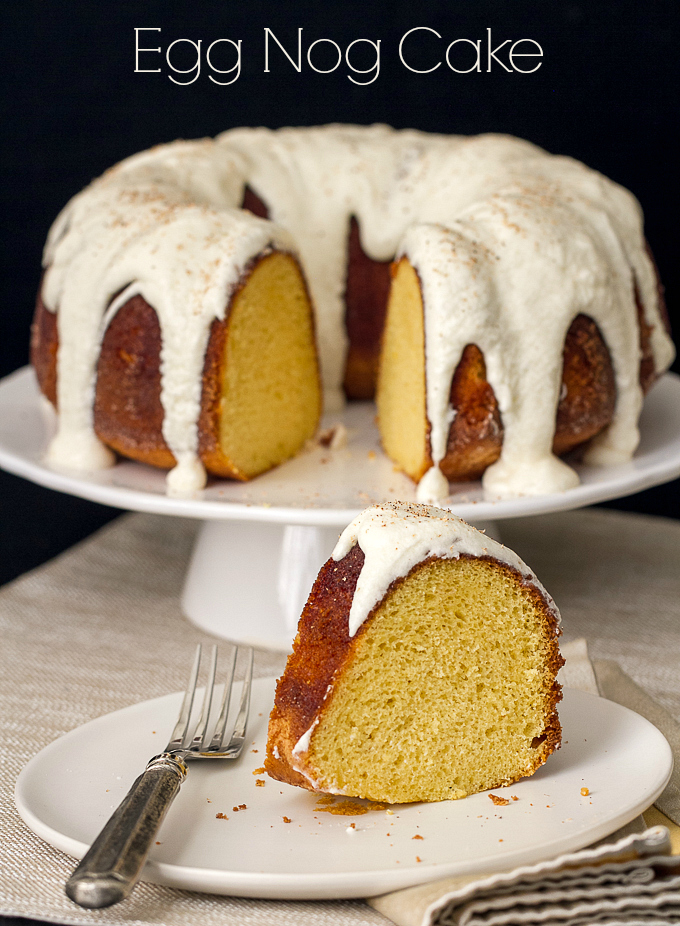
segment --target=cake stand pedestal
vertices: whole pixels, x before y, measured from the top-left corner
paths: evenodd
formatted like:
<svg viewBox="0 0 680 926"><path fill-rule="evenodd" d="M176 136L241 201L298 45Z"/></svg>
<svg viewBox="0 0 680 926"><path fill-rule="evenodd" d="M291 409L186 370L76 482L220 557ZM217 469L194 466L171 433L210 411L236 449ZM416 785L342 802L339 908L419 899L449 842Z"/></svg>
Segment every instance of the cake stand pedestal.
<svg viewBox="0 0 680 926"><path fill-rule="evenodd" d="M286 651L294 638L300 614L321 565L329 558L338 539L339 529L335 527L247 522L238 524L220 521L205 521L200 528L189 565L182 595L182 609L192 622L211 633L257 646Z"/></svg>
<svg viewBox="0 0 680 926"><path fill-rule="evenodd" d="M371 403L350 404L342 413L326 416L323 427L343 426L348 434L346 446L333 450L315 444L296 458L247 484L216 480L194 498L169 498L165 493L165 473L141 464L123 460L111 469L89 474L58 471L42 462L55 427L55 414L39 394L32 371L26 367L0 381L0 467L49 488L124 509L201 519L201 525L185 581L181 607L192 622L216 636L283 651L289 650L300 613L319 569L331 553L341 530L363 509L373 503L392 500L414 501L414 485L382 454L374 422L375 408ZM577 508L631 494L680 476L680 376L666 373L647 398L641 421L641 444L632 462L608 468L577 466L582 484L563 493L498 501L485 501L479 482L452 486L452 494L443 506L498 538L503 520Z"/></svg>

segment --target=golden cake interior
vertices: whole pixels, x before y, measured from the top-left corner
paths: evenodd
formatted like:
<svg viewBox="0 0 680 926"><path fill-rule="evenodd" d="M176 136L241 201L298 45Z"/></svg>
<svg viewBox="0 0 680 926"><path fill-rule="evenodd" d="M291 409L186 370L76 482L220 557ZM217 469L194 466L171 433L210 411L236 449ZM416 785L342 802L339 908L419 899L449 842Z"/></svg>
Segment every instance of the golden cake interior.
<svg viewBox="0 0 680 926"><path fill-rule="evenodd" d="M273 253L258 263L245 285L233 299L228 321L223 368L219 421L220 449L242 477L250 478L294 456L314 433L319 419L322 400L317 365L312 315L307 289L296 261L287 254Z"/></svg>
<svg viewBox="0 0 680 926"><path fill-rule="evenodd" d="M561 663L554 631L538 592L526 587L511 569L483 559L463 558L456 560L430 560L417 567L389 592L357 637L353 658L346 665L314 732L305 762L320 775L316 786L350 795L394 802L453 799L509 783L532 773L560 743L560 729L555 707L560 695L554 676Z"/></svg>
<svg viewBox="0 0 680 926"><path fill-rule="evenodd" d="M426 408L424 318L420 282L416 271L407 259L403 258L395 265L389 299L380 360L376 398L381 439L386 454L417 482L432 465L429 450Z"/></svg>

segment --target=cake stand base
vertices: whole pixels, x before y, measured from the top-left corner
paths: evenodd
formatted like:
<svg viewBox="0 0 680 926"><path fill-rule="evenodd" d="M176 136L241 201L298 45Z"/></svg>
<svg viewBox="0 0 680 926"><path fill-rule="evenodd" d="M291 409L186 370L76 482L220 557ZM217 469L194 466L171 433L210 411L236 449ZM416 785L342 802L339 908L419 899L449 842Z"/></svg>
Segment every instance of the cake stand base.
<svg viewBox="0 0 680 926"><path fill-rule="evenodd" d="M187 572L181 603L184 614L198 627L216 636L240 643L289 653L295 636L298 621L320 568L332 554L340 532L337 526L316 526L259 522L206 521L201 525ZM486 521L474 524L495 539L500 539L496 522Z"/></svg>
<svg viewBox="0 0 680 926"><path fill-rule="evenodd" d="M330 557L339 535L339 528L254 522L205 521L200 528L186 577L182 598L182 610L192 622L209 633L241 643L286 652L290 650L300 615L321 565Z"/></svg>

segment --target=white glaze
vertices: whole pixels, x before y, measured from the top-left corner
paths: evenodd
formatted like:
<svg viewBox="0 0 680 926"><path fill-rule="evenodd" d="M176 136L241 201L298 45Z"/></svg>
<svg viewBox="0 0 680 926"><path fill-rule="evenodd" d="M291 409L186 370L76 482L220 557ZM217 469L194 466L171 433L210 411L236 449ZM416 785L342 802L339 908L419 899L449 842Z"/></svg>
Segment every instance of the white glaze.
<svg viewBox="0 0 680 926"><path fill-rule="evenodd" d="M318 716L307 731L302 735L293 748L292 753L293 756L297 756L301 753L306 752L309 748L312 734L319 722Z"/></svg>
<svg viewBox="0 0 680 926"><path fill-rule="evenodd" d="M315 305L327 412L341 403L345 355L344 304L349 220L358 217L364 251L378 261L406 254L420 274L425 299L427 415L430 420L433 464L417 497L432 501L447 495L446 481L435 471L444 454L451 413L448 400L451 376L466 343L478 343L504 419L502 458L484 474L488 495L499 497L559 491L577 483L576 473L551 454L564 336L579 311L591 315L599 325L611 353L618 388L614 422L592 445L587 461L606 464L630 458L638 442L637 421L642 398L638 382L639 350L634 295L636 281L651 334L657 372L668 367L674 351L661 323L654 270L645 248L640 209L632 194L574 160L551 156L529 143L503 135L441 136L384 127L328 126L310 129L235 129L212 140L173 143L136 155L112 169L71 201L54 224L46 245L44 302L59 313L58 395L61 426L48 455L56 464L95 469L113 460L92 434L92 408L96 360L111 298L124 286L128 297L138 291L157 309L163 335L162 402L165 412L164 437L179 463L168 479L171 492L199 489L205 476L196 453L202 360L211 319L223 317L230 291L250 259L270 245L298 249ZM248 183L268 205L272 219L291 234L236 210Z"/></svg>
<svg viewBox="0 0 680 926"><path fill-rule="evenodd" d="M354 636L372 610L383 598L393 582L406 576L414 566L430 557L457 559L464 554L477 558L486 556L491 557L511 567L540 592L558 622L560 618L556 605L531 569L511 550L476 529L449 511L425 505L394 502L373 506L365 510L343 531L332 554L334 561L341 561L357 543L366 557L356 585L349 616L349 635Z"/></svg>
<svg viewBox="0 0 680 926"><path fill-rule="evenodd" d="M418 502L427 504L436 502L438 500L447 497L449 490L448 482L438 465L432 465L420 480L417 486L416 493L416 498Z"/></svg>

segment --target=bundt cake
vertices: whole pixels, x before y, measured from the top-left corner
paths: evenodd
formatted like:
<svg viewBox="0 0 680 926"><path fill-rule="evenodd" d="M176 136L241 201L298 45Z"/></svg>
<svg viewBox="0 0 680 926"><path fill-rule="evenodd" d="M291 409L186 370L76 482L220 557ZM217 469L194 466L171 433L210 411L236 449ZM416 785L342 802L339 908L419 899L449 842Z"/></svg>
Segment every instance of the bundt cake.
<svg viewBox="0 0 680 926"><path fill-rule="evenodd" d="M642 395L673 358L655 266L645 244L640 207L632 194L571 158L553 156L525 141L501 135L443 136L379 126L329 126L303 129L233 129L213 140L177 142L134 155L106 173L68 203L49 232L33 333L32 356L42 390L59 408L59 427L48 454L52 463L89 470L112 463L111 450L172 470L168 482L175 492L202 487L206 473L247 479L296 453L317 426L320 404L314 345L317 337L326 410L338 408L344 397L369 399L377 388L378 416L384 449L419 484L418 497L426 502L448 495L448 481L482 477L487 494L500 497L562 490L578 482L575 472L556 456L588 442L587 461L604 464L628 459L636 448Z"/></svg>
<svg viewBox="0 0 680 926"><path fill-rule="evenodd" d="M343 532L330 560L322 567L300 619L293 650L278 684L270 721L265 768L276 779L308 789L396 803L453 799L506 784L532 774L560 744L561 732L556 706L562 695L555 676L563 663L558 649L559 615L554 603L531 570L515 554L446 511L422 505L394 503L368 508Z"/></svg>

